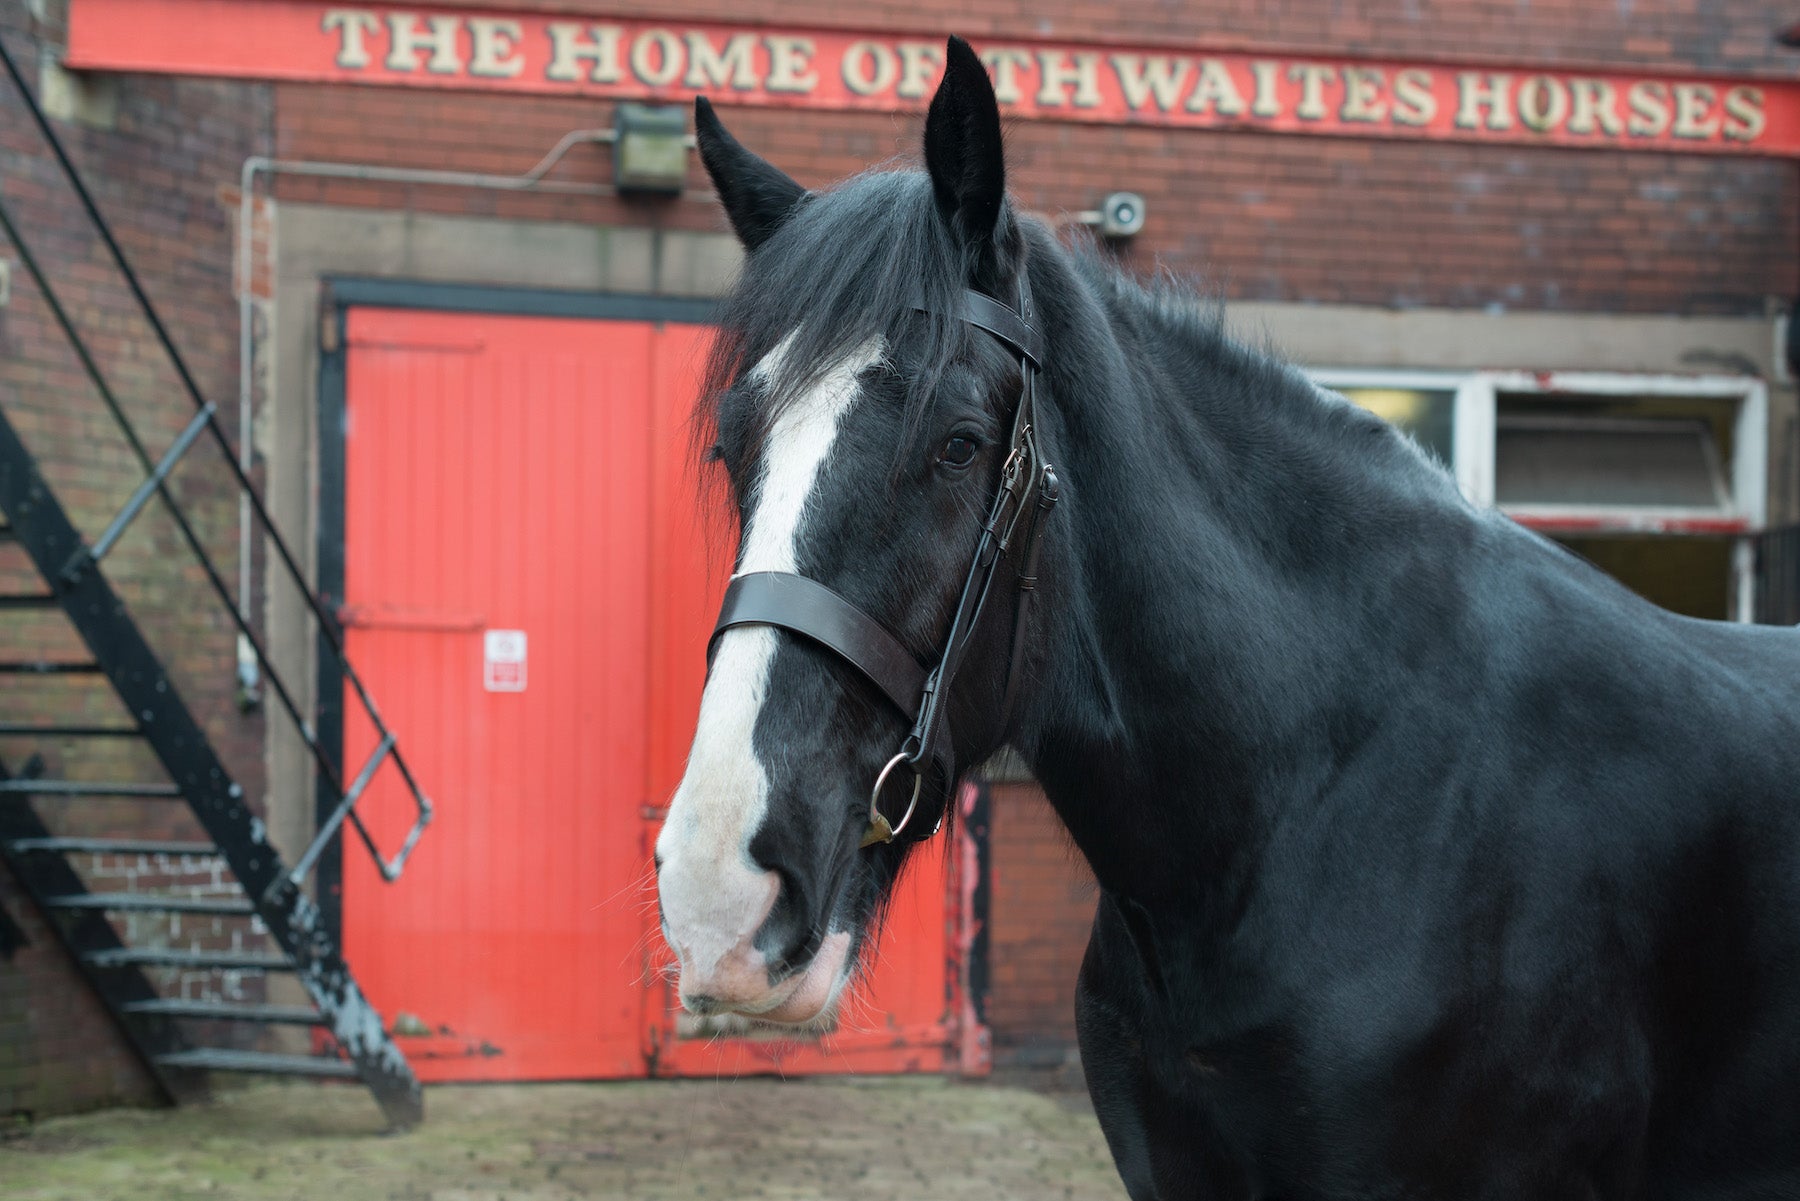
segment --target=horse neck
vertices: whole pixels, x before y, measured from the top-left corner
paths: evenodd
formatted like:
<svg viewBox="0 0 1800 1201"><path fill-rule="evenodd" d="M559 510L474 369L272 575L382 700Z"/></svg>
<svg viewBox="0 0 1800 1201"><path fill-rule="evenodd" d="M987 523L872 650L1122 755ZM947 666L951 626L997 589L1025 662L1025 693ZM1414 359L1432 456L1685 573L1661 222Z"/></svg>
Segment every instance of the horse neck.
<svg viewBox="0 0 1800 1201"><path fill-rule="evenodd" d="M1043 318L1050 339L1049 420L1069 496L1046 554L1036 640L1044 656L1015 740L1105 887L1130 894L1186 892L1205 880L1220 888L1247 877L1284 807L1320 794L1376 711L1364 677L1373 663L1390 662L1394 624L1383 619L1380 606L1403 603L1406 558L1466 513L1448 482L1369 417L1319 393L1300 375L1238 346L1144 325L1141 311L1128 328L1092 313L1050 305Z"/></svg>

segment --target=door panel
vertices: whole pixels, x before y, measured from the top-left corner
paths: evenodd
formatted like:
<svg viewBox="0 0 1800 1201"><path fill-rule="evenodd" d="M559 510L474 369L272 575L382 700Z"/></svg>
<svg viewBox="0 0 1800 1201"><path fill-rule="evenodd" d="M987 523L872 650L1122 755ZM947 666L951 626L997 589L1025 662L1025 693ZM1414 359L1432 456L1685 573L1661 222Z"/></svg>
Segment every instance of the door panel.
<svg viewBox="0 0 1800 1201"><path fill-rule="evenodd" d="M410 1013L438 1036L405 1044L425 1079L542 1078L640 1073L641 968L632 960L648 931L632 886L644 875L638 812L645 794L648 597L641 585L649 564L647 376L652 325L356 309L349 316L345 502L347 639L439 805L434 823L397 888L383 885L359 853L345 855L345 943L382 1011ZM484 633L495 629L525 634L524 690L489 691L484 676ZM390 840L405 809L380 792L364 803ZM346 730L346 763L359 762L371 732Z"/></svg>

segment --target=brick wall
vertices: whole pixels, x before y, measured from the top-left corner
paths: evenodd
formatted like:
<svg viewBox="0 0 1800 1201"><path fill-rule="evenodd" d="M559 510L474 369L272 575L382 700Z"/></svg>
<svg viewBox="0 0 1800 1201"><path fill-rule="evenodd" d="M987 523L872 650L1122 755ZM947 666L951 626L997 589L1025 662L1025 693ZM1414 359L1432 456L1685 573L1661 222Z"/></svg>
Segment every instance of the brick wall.
<svg viewBox="0 0 1800 1201"><path fill-rule="evenodd" d="M994 784L991 793L989 955L991 985L988 1012L997 1067L1056 1067L1070 1058L1074 1041L1073 989L1093 918L1098 887L1040 790L1029 784Z"/></svg>
<svg viewBox="0 0 1800 1201"><path fill-rule="evenodd" d="M1526 147L1472 146L1021 122L1008 133L1013 192L1028 208L1050 215L1092 207L1113 189L1141 192L1150 217L1125 259L1140 271L1166 266L1233 300L1644 313L1761 313L1769 297L1791 296L1798 289L1795 172L1791 163ZM567 130L608 124L609 106L559 98L437 96L387 89L317 89L297 85L280 88L280 142L284 156L517 173L525 171ZM715 206L690 198L650 203L597 197L472 194L441 188L402 189L357 182L288 179L277 188L282 199L684 229L718 228ZM917 122L849 113L786 114L734 109L725 116L736 135L811 187L917 150ZM582 146L571 157L565 179L602 183L611 173L602 149ZM361 137L340 137L331 109L365 106L385 114ZM707 186L696 169L689 187ZM506 118L482 123L497 108Z"/></svg>
<svg viewBox="0 0 1800 1201"><path fill-rule="evenodd" d="M201 899L240 900L244 893L222 857L214 855L129 854L84 855L79 863L82 876L91 890L111 892L154 892ZM193 951L255 952L265 950L266 928L259 917L145 913L133 912L114 919L126 944ZM156 983L162 996L187 1000L215 1002L254 1002L265 997L261 972L171 969L160 973Z"/></svg>
<svg viewBox="0 0 1800 1201"><path fill-rule="evenodd" d="M264 89L215 81L117 77L108 128L57 121L59 130L207 398L219 403L219 419L235 439L237 384L236 311L232 282L232 211L225 204L244 158L264 149L269 112ZM28 240L153 457L166 448L195 411L15 96L0 90L0 146L7 196ZM94 537L144 476L25 272L15 270L13 300L0 311L0 387L10 417L79 529ZM158 650L165 649L174 680L252 796L260 794L261 725L242 720L233 701L234 642L227 612L196 598L212 596L171 520L154 504L146 508L106 561L107 573ZM201 540L231 583L236 580L236 495L215 446L204 436L170 481ZM7 16L0 29L28 69L37 57L31 34L54 47L61 30ZM5 634L29 646L58 635L51 627L21 628L8 619ZM28 568L16 549L0 565L9 578Z"/></svg>
<svg viewBox="0 0 1800 1201"><path fill-rule="evenodd" d="M104 1008L57 946L53 936L4 868L0 868L0 906L14 917L28 942L9 957L0 957L0 1130L17 1115L27 1118L122 1103L150 1104L160 1096L155 1085L123 1040Z"/></svg>
<svg viewBox="0 0 1800 1201"><path fill-rule="evenodd" d="M1799 204L1791 164L1529 147L1472 146L1018 122L1009 128L1009 179L1026 206L1051 214L1092 207L1105 192L1125 187L1146 196L1150 221L1127 253L1132 264L1191 274L1227 297L1277 301L1618 312L1759 313L1769 297L1795 293ZM1772 46L1769 9L1740 0L1698 8L1672 0L1626 6L1391 3L1351 6L1314 0L1297 3L1117 8L1082 0L1041 3L878 5L858 9L857 25L932 34L949 27L972 36L1028 36L1450 58L1471 53L1545 65L1598 64L1792 75L1800 57ZM589 100L284 85L277 92L278 142L283 156L521 173L569 129L608 126L612 107ZM726 118L741 138L812 187L917 148L919 120L872 114L731 110ZM282 181L282 198L689 228L717 227L710 202L504 196L326 181ZM513 0L512 7L619 15L666 11L644 3ZM562 178L599 183L609 178L604 148L578 148ZM817 2L782 6L784 24L843 25L841 9ZM743 21L743 7L718 0L682 4L682 17Z"/></svg>
<svg viewBox="0 0 1800 1201"><path fill-rule="evenodd" d="M235 430L237 370L231 215L226 203L244 157L266 151L271 110L267 88L198 80L116 77L86 89L56 125L208 398ZM160 456L194 411L9 83L0 82L0 191L153 457ZM0 901L26 929L31 945L0 965L0 1114L18 1108L40 1114L155 1096L149 1081L4 867L0 869ZM0 312L0 405L35 456L65 509L91 542L144 476L24 271L16 248L0 239L0 257L14 262L12 296ZM263 722L235 705L234 631L167 515L153 502L122 539L104 567L187 703L253 802L263 797ZM128 741L0 737L0 760L15 771L35 752L52 778L160 781L166 779L146 749ZM236 581L236 498L215 447L202 440L173 476L172 488L227 579ZM0 721L124 723L129 718L100 679L8 676L0 687ZM37 805L57 833L194 840L199 828L179 801L82 801ZM104 857L76 862L93 889L210 892L221 889L216 860ZM60 614L0 614L0 660L87 658L86 652ZM62 4L0 6L0 35L29 76L63 41ZM255 931L193 920L138 920L133 931L147 945L229 947ZM0 592L42 589L20 547L0 544ZM180 982L184 991L260 989L259 982Z"/></svg>

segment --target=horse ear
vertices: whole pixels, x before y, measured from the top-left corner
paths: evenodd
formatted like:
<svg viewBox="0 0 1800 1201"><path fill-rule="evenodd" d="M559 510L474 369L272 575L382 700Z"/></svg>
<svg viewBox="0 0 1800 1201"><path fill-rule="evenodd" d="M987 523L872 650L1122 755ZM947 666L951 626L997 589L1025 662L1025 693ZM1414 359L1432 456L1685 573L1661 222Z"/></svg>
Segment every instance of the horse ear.
<svg viewBox="0 0 1800 1201"><path fill-rule="evenodd" d="M754 251L778 229L805 194L805 189L788 175L741 145L723 126L706 97L702 96L695 100L695 134L701 158L729 219L746 250Z"/></svg>
<svg viewBox="0 0 1800 1201"><path fill-rule="evenodd" d="M939 209L968 243L981 242L994 236L1006 187L1000 116L997 99L985 66L966 40L952 35L948 40L944 75L927 113L924 148L925 159Z"/></svg>

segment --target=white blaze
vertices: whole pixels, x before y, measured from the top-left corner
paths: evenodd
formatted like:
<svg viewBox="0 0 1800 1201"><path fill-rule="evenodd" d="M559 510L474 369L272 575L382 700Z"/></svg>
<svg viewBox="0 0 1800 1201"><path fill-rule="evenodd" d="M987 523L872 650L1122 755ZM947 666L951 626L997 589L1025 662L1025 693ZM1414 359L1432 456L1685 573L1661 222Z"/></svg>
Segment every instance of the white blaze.
<svg viewBox="0 0 1800 1201"><path fill-rule="evenodd" d="M658 879L663 915L681 962L684 994L746 992L763 963L750 944L775 899L775 878L752 861L748 848L768 809L769 777L753 748L753 734L777 648L777 632L763 625L725 631L716 648L684 777L674 796L657 847L663 865ZM778 415L766 439L755 507L745 527L739 572L795 572L809 501L844 416L856 398L858 374L880 359L885 346L876 338L853 352ZM752 371L752 377L775 374L792 343L792 334Z"/></svg>

